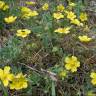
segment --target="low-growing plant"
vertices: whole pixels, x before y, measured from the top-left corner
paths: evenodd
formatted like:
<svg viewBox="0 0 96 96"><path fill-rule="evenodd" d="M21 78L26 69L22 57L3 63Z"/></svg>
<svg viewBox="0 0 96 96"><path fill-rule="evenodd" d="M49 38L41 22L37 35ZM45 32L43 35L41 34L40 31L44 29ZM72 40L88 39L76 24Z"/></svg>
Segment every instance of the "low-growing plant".
<svg viewBox="0 0 96 96"><path fill-rule="evenodd" d="M96 60L95 61L96 55L96 35L95 37L96 30L94 21L90 14L90 5L89 0L27 0L29 1L23 0L0 0L0 57L0 91L3 96L95 96L96 76L95 68ZM94 9L91 8L91 11L94 12Z"/></svg>

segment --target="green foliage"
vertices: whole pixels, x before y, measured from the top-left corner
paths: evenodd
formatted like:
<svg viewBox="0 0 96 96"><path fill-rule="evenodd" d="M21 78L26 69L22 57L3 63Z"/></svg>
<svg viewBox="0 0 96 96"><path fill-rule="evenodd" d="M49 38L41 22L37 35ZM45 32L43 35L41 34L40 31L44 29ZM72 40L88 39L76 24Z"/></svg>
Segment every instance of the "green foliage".
<svg viewBox="0 0 96 96"><path fill-rule="evenodd" d="M96 62L96 42L95 38L96 30L96 25L92 23L94 20L82 22L81 21L79 17L81 12L85 12L86 8L86 6L89 7L88 5L88 1L86 0L35 0L37 1L35 6L33 5L29 5L25 4L26 0L4 0L11 6L9 10L4 11L0 10L0 29L4 29L9 32L10 36L5 33L3 33L5 37L7 40L0 49L0 66L10 65L12 68L12 72L16 74L19 72L25 73L28 81L28 87L29 88L16 91L14 90L12 91L13 95L15 93L19 96L19 92L21 96L25 96L23 95L30 96L80 96L82 95L87 96L87 93L91 91L95 93L95 88L93 87L91 83L90 72L96 70L95 66ZM78 68L77 72L72 73L65 68L65 61L64 61L66 56L76 56L80 62L80 68ZM20 3L24 3L24 5L33 10L36 10L39 14L38 16L32 17L28 19L26 19L22 18L21 7ZM78 19L82 24L83 22L83 26L78 26L74 24L72 24L66 15L67 15L65 11L72 11L77 16L76 19ZM57 5L60 5L58 4L63 4L65 8L64 12L60 12L64 15L64 19L57 20L53 17L53 13L57 12L59 13L57 10ZM31 33L26 38L18 37L17 38L16 33L18 29L27 29L31 30ZM71 27L70 33L69 34L65 34L53 32L58 28L62 28L60 27ZM80 42L78 38L81 35L86 35L91 36L93 41L89 43ZM10 15L17 16L16 22L13 22L13 24L7 24L4 22L4 18L10 16L12 16ZM47 2L49 5L49 9L45 11L46 10L42 10L42 5ZM60 72L64 70L67 73L65 77L60 76ZM69 6L70 1L75 3L76 5L75 7ZM1 41L3 36L1 36L0 39ZM90 17L90 14L87 16ZM95 6L93 10L95 10ZM5 27L8 26L8 28ZM91 22L92 24L89 23Z"/></svg>
<svg viewBox="0 0 96 96"><path fill-rule="evenodd" d="M8 40L9 41L5 43L3 48L0 48L0 61L1 63L5 63L5 64L16 59L17 59L21 52L21 41L18 39L14 37L12 37Z"/></svg>

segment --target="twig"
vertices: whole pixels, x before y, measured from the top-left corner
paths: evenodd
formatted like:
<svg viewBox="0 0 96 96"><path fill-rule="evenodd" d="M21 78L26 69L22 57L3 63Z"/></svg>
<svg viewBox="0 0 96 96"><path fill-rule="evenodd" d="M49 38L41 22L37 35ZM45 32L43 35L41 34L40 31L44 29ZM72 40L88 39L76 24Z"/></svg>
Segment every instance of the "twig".
<svg viewBox="0 0 96 96"><path fill-rule="evenodd" d="M27 65L23 63L17 62L20 64L25 66L31 70L36 72L37 73L42 74L46 76L46 75L52 79L53 81L57 81L57 77L56 74L47 70L45 70L41 68L40 71Z"/></svg>

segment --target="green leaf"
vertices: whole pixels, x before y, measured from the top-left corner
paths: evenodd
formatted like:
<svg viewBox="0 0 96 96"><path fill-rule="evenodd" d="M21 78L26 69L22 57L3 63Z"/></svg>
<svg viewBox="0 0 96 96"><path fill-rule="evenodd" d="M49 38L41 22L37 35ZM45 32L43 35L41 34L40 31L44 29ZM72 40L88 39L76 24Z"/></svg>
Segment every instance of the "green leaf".
<svg viewBox="0 0 96 96"><path fill-rule="evenodd" d="M9 42L6 42L5 46L2 48L0 48L0 62L2 62L9 63L7 62L14 60L12 59L16 59L19 55L21 51L21 50L20 46L21 42L20 40L14 37L11 38L7 41Z"/></svg>

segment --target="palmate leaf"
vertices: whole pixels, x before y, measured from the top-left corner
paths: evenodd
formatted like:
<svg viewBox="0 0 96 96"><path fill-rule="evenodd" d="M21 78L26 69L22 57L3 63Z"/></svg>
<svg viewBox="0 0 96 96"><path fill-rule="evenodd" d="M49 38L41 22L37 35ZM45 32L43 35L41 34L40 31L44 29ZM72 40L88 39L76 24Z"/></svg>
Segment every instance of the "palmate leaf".
<svg viewBox="0 0 96 96"><path fill-rule="evenodd" d="M41 79L41 76L36 73L37 72L33 72L32 75L31 73L29 78L28 78L31 84L34 85L38 85Z"/></svg>
<svg viewBox="0 0 96 96"><path fill-rule="evenodd" d="M3 61L1 62L6 62L7 63L12 60L17 58L19 55L21 51L20 46L19 46L21 41L16 38L12 37L12 39L11 37L7 43L6 43L4 47L0 49L0 62Z"/></svg>

